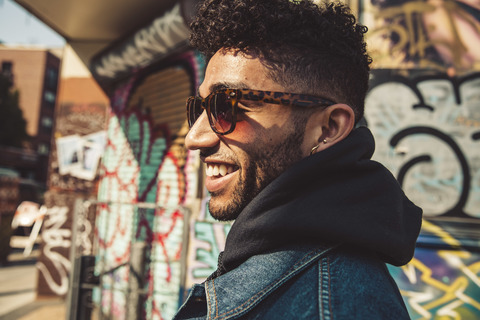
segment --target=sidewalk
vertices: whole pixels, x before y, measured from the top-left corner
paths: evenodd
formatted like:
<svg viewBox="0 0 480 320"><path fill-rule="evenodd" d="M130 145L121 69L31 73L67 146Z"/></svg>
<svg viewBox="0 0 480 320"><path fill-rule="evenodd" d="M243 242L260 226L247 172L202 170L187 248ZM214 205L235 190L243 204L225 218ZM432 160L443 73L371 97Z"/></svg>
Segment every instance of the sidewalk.
<svg viewBox="0 0 480 320"><path fill-rule="evenodd" d="M64 300L59 298L36 298L37 274L37 270L35 266L38 254L38 250L34 250L30 256L26 258L17 250L13 250L8 259L9 264L5 266L0 266L0 320L61 320L65 319L66 311L66 304Z"/></svg>
<svg viewBox="0 0 480 320"><path fill-rule="evenodd" d="M0 315L0 320L61 320L65 319L66 315L66 309L65 302L59 298L53 299L38 299L22 307L12 311L4 315Z"/></svg>

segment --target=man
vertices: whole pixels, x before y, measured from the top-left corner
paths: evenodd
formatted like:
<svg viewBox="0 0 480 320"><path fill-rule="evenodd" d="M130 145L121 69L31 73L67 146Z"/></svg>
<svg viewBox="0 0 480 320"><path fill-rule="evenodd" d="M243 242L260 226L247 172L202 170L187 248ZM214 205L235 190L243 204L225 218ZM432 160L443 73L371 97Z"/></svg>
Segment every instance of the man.
<svg viewBox="0 0 480 320"><path fill-rule="evenodd" d="M218 270L202 284L195 285L174 319L408 319L408 314L400 294L384 263L404 265L412 258L421 222L421 210L408 200L393 177L384 167L370 159L374 150L373 138L367 128L353 129L362 116L368 83L370 58L367 54L364 39L366 28L356 24L355 19L342 4L330 4L319 7L307 1L271 0L207 0L202 4L192 25L191 44L205 53L208 61L204 80L199 89L199 97L190 97L187 103L188 120L191 128L186 138L186 147L198 151L206 167L206 187L211 195L209 210L217 220L235 220L227 239L225 250L219 258Z"/></svg>

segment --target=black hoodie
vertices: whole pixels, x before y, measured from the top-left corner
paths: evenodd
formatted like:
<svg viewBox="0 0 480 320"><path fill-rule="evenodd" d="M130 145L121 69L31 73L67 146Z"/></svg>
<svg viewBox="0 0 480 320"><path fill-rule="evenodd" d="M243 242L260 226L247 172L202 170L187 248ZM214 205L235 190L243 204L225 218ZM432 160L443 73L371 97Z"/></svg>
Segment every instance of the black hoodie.
<svg viewBox="0 0 480 320"><path fill-rule="evenodd" d="M349 137L329 148L299 161L282 174L257 195L240 214L234 223L227 237L225 250L219 259L219 269L210 277L216 277L237 267L251 256L277 250L290 244L339 243L355 246L378 254L383 261L397 266L407 264L413 256L415 245L421 226L422 210L411 202L404 194L395 178L384 166L370 159L374 151L374 140L369 130L363 127L352 131Z"/></svg>

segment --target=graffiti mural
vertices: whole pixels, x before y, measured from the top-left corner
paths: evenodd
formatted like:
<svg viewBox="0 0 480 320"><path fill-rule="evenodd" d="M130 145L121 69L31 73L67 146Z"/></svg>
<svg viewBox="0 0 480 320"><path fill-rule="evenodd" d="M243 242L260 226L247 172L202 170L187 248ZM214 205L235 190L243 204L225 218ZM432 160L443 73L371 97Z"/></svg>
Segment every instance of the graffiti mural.
<svg viewBox="0 0 480 320"><path fill-rule="evenodd" d="M47 268L45 262L41 261L37 262L37 267L45 280L49 289L59 296L66 295L68 291L68 273L71 268L71 264L70 260L59 252L55 251L55 248L59 249L70 248L71 244L71 230L68 228L62 228L67 221L69 211L68 207L59 207L55 206L47 209L46 218L44 221L42 235L42 239L44 243L42 250L42 255L53 264L54 268Z"/></svg>
<svg viewBox="0 0 480 320"><path fill-rule="evenodd" d="M189 249L186 288L190 288L193 284L202 282L212 273L216 270L219 253L224 249L226 237L231 227L231 223L220 222L216 221L209 213L207 204L209 197L203 199L199 214L192 216L190 223Z"/></svg>
<svg viewBox="0 0 480 320"><path fill-rule="evenodd" d="M40 256L37 263L38 275L38 282L37 291L39 296L66 296L69 288L69 277L72 267L72 262L69 260L73 242L72 233L76 200L82 202L86 199L79 195L74 193L61 193L54 191L49 191L45 193L45 206L47 209L42 226L41 237ZM82 230L84 228L77 226Z"/></svg>
<svg viewBox="0 0 480 320"><path fill-rule="evenodd" d="M446 74L420 70L388 70L374 70L370 90L367 96L365 119L375 137L376 145L374 159L386 165L400 182L405 192L413 201L424 209L424 221L415 256L411 263L401 268L390 267L390 271L399 285L413 319L433 319L438 316L444 319L473 319L480 316L478 300L480 296L480 255L476 253L480 236L480 140L480 73L473 73L460 77L451 77ZM464 249L471 248L473 252Z"/></svg>
<svg viewBox="0 0 480 320"><path fill-rule="evenodd" d="M391 274L395 279L401 291L412 319L478 319L480 315L480 305L478 297L480 296L480 254L463 250L436 250L421 248L417 248L414 259L407 265L400 268L389 267ZM446 246L453 245L460 245L459 241L443 230L430 222L424 221L423 228L435 234Z"/></svg>
<svg viewBox="0 0 480 320"><path fill-rule="evenodd" d="M99 196L101 207L97 222L103 229L98 229L103 271L113 269L129 261L130 248L132 241L146 241L150 247L151 259L156 259L152 269L147 268L146 273L151 291L163 292L163 299L173 299L176 306L179 286L179 253L181 249L183 225L183 212L177 208L183 197L182 174L167 150L167 143L164 138L151 139L152 131L147 117L134 113L128 112L120 116L112 115L109 124L109 136L104 164L105 173L100 185ZM126 293L129 273L128 267L122 266L115 271L112 279L119 290L111 289L120 296L113 297L115 309L110 311L115 317L125 313L125 300L120 297L122 291ZM147 202L159 205L157 209L139 208L134 204ZM150 300L148 312L160 313L154 300ZM162 289L155 291L155 286ZM157 201L168 200L163 203ZM118 286L123 283L124 287Z"/></svg>
<svg viewBox="0 0 480 320"><path fill-rule="evenodd" d="M467 218L480 218L480 94L480 74L476 73L463 77L450 77L444 74L436 75L418 75L404 76L405 71L383 70L375 70L370 91L366 100L366 119L375 136L377 147L375 158L386 165L397 177L409 197L423 208L426 217L453 216Z"/></svg>
<svg viewBox="0 0 480 320"><path fill-rule="evenodd" d="M377 144L374 158L387 166L397 178L408 196L424 210L424 221L415 256L411 263L402 268L389 267L400 288L413 319L476 319L480 317L479 298L479 286L480 192L480 72L480 5L478 1L462 0L393 1L369 0L362 2L364 10L360 13L362 23L369 27L367 38L369 50L374 62L370 89L366 101L366 122L374 134Z"/></svg>
<svg viewBox="0 0 480 320"><path fill-rule="evenodd" d="M94 60L92 70L97 78L102 80L115 78L121 73L125 73L130 70L148 65L152 61L166 55L186 42L189 32L184 19L181 14L181 5L178 3L169 11L162 16L154 20L148 27L141 29L127 42L120 45L106 55Z"/></svg>
<svg viewBox="0 0 480 320"><path fill-rule="evenodd" d="M480 63L480 5L478 1L468 0L452 1L448 0L408 1L393 1L371 0L364 3L366 10L362 14L362 22L369 27L368 40L369 46L376 68L427 68L440 70L451 69L461 73L479 69Z"/></svg>
<svg viewBox="0 0 480 320"><path fill-rule="evenodd" d="M178 308L184 282L183 255L186 238L184 231L184 221L189 217L186 205L191 205L196 195L196 186L199 162L197 153L188 153L182 144L188 128L184 126L177 132L171 132L168 124L163 122L161 101L148 98L149 90L163 90L150 84L154 78L156 84L160 83L159 74L172 77L179 68L173 68L173 73L153 72L142 80L135 76L123 85L116 88L112 101L112 111L109 119L107 133L107 143L101 170L103 175L99 185L96 235L99 245L96 264L97 272L105 275L101 277L101 293L99 297L102 315L115 319L123 319L129 308L129 281L133 276L130 269L133 243L142 242L146 244L145 270L142 276L144 280L144 287L141 293L143 318L152 319L170 319ZM184 111L184 97L192 92L189 84L186 93L182 95L180 109ZM183 58L189 63L197 63L194 55L186 54ZM194 71L193 79L198 78Z"/></svg>

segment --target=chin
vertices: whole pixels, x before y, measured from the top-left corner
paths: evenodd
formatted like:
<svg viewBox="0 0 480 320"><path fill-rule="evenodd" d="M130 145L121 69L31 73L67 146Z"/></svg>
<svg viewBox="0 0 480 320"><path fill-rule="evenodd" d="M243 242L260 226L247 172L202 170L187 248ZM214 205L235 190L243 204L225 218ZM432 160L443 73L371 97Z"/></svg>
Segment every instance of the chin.
<svg viewBox="0 0 480 320"><path fill-rule="evenodd" d="M219 221L224 221L226 222L235 220L238 216L239 212L231 208L233 206L226 204L220 205L218 204L218 200L212 199L211 198L208 204L208 208L210 213L213 218Z"/></svg>

